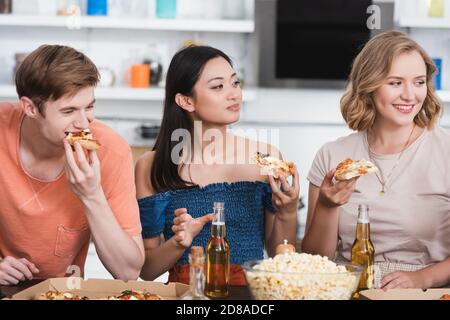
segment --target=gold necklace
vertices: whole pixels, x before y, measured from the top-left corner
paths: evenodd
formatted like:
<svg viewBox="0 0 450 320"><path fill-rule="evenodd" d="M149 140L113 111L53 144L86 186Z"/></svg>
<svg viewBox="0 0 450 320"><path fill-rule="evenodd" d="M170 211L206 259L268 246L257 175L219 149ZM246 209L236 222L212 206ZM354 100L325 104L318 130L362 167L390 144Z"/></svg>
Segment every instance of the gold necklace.
<svg viewBox="0 0 450 320"><path fill-rule="evenodd" d="M394 165L385 179L383 174L379 165L377 165L380 174L379 176L377 171L375 174L382 187L380 194L383 195L386 193L386 186L390 179L403 154L410 142L410 140L412 136L416 126L416 124L414 124L413 128L408 138L408 139L402 149ZM369 159L372 163L376 164L371 155L374 154L371 149L370 147L369 136L369 132L368 130L366 140L367 138L368 151Z"/></svg>

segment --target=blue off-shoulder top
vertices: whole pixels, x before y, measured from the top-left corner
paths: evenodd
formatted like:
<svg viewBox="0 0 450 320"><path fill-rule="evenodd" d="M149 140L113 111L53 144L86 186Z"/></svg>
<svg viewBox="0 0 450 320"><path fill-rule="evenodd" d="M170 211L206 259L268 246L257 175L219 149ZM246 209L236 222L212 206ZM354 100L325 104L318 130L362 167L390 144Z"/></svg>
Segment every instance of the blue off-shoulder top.
<svg viewBox="0 0 450 320"><path fill-rule="evenodd" d="M244 181L231 183L216 183L201 187L174 190L149 196L138 200L143 238L149 238L157 236L163 233L165 239L171 238L174 234L172 230L175 209L182 208L187 208L189 214L194 218L213 212L213 202L224 202L226 227L226 235L230 248L230 264L241 264L249 260L263 259L265 211L275 213L275 209L272 204L272 191L268 183ZM211 223L208 223L194 239L192 245L206 247L210 236ZM188 248L176 264L187 264L190 250Z"/></svg>

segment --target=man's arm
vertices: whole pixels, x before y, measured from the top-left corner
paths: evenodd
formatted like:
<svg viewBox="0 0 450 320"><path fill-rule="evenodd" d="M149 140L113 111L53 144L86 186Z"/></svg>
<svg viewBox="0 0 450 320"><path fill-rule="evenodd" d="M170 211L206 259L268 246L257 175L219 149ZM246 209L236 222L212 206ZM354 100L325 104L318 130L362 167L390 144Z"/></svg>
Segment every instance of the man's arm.
<svg viewBox="0 0 450 320"><path fill-rule="evenodd" d="M74 155L68 142L64 139L64 144L66 152L66 170L70 187L84 205L84 210L93 238L96 249L100 259L106 268L115 278L123 280L133 280L138 278L141 269L144 262L144 250L141 234L131 237L123 230L111 209L100 182L100 163L95 151L88 151L89 163L84 153L83 149L79 143L75 143L75 150L78 160L78 164L75 160Z"/></svg>
<svg viewBox="0 0 450 320"><path fill-rule="evenodd" d="M100 193L91 199L85 200L85 212L91 231L96 249L100 259L106 268L115 278L123 280L134 280L138 278L144 261L144 250L142 236L138 235L131 238L121 227L117 221L106 199L102 190Z"/></svg>

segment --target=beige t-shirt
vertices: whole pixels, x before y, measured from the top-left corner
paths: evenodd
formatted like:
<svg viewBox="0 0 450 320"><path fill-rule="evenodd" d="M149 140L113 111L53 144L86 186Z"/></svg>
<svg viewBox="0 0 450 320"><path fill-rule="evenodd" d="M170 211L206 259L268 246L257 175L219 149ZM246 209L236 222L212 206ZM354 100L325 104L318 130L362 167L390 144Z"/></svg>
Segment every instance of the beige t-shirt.
<svg viewBox="0 0 450 320"><path fill-rule="evenodd" d="M337 260L351 260L351 247L354 240L358 211L358 203L368 203L371 227L371 238L375 248L375 262L386 262L425 265L439 262L450 256L450 133L442 128L436 128L430 131L425 130L418 139L405 150L386 184L386 194L380 194L382 186L375 174L363 176L357 181L356 188L348 203L340 207L339 216ZM337 166L339 162L347 158L356 160L369 158L368 153L367 135L365 131L354 133L325 144L317 153L307 179L314 185L319 187L326 173ZM388 176L397 161L399 154L387 155L376 154L371 157L382 172L384 177Z"/></svg>

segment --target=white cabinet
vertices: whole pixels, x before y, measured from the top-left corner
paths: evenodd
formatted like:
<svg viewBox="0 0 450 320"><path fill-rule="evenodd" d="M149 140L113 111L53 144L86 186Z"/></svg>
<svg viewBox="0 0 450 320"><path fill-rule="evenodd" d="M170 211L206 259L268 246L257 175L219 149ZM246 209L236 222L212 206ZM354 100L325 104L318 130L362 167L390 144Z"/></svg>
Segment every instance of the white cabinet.
<svg viewBox="0 0 450 320"><path fill-rule="evenodd" d="M245 75L245 83L250 86L255 83L255 72L253 64L252 34L255 28L253 18L247 13L243 13L240 19L221 19L223 8L220 4L221 16L209 15L215 19L200 18L192 19L160 19L146 16L134 17L116 13L112 16L78 16L68 17L36 13L20 14L0 14L0 40L1 44L0 57L0 100L10 99L16 97L13 81L15 63L14 54L30 52L43 44L62 44L71 46L85 53L100 67L112 69L117 79L115 87L98 88L97 97L100 102L107 101L123 102L121 106L140 106L158 105L161 111L164 89L160 87L138 90L128 88L124 76L132 63L142 63L150 47L156 48L165 72L174 53L188 41L217 47L230 55L239 73ZM255 98L256 90L245 90L244 95L246 102ZM142 114L131 114L132 117L148 117L152 114L146 114L146 108L142 108ZM99 113L104 114L108 112L107 105ZM217 6L223 1L216 1ZM249 6L242 6L242 11ZM211 3L207 6L211 10ZM149 0L136 0L144 2ZM116 114L113 110L110 114Z"/></svg>

